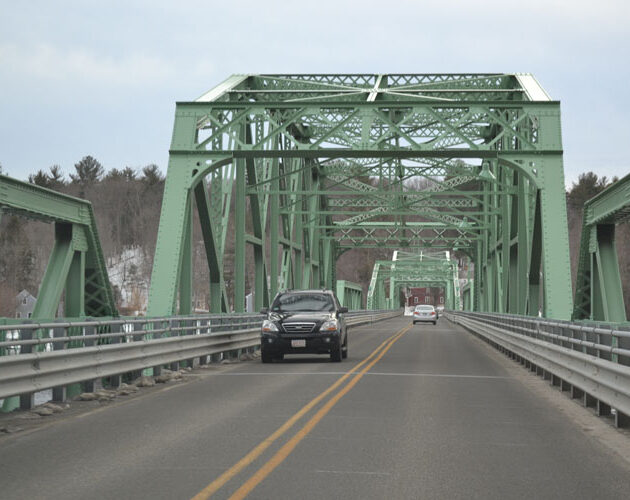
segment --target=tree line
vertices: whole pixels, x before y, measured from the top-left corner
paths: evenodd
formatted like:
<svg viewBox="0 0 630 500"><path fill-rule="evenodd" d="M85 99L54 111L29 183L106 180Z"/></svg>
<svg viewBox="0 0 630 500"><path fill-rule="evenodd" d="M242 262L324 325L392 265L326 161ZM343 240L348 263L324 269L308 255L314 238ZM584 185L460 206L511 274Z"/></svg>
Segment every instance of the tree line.
<svg viewBox="0 0 630 500"><path fill-rule="evenodd" d="M132 247L140 248L144 256L144 266L136 272L141 276L150 276L164 183L164 176L157 165L151 164L138 169L129 167L106 170L102 164L92 156L86 156L75 164L71 173L66 176L59 165L54 165L45 170L41 169L29 176L28 181L34 184L73 196L89 200L93 205L97 227L106 260L120 255L125 248ZM23 288L36 296L44 273L54 236L49 224L20 217L5 215L0 221L0 316L14 316L15 297Z"/></svg>
<svg viewBox="0 0 630 500"><path fill-rule="evenodd" d="M66 175L58 164L30 175L28 179L33 184L89 200L93 205L97 226L106 260L118 257L128 248L136 248L143 254L142 265L133 271L139 280L150 280L165 179L158 166L153 164L138 168L127 167L107 169L93 156L85 156L73 166L72 172ZM15 296L24 288L35 296L44 273L54 236L47 223L6 215L0 221L0 316L13 316ZM583 208L585 201L596 195L618 179L597 176L593 171L581 175L566 193L573 283L576 276ZM375 260L392 258L389 249L356 249L345 253L340 258L337 277L363 284L366 291ZM198 307L207 308L208 294L207 288L208 274L203 243L196 215L193 233L194 243L193 255L196 277L194 290ZM620 249L630 247L630 229L628 224L623 224L618 228L617 237L621 272L627 309L630 310L630 255ZM228 239L224 258L227 264L225 276L229 289L233 274L228 263L233 261L234 243ZM249 269L254 255L248 248L247 255ZM409 188L422 189L424 185Z"/></svg>

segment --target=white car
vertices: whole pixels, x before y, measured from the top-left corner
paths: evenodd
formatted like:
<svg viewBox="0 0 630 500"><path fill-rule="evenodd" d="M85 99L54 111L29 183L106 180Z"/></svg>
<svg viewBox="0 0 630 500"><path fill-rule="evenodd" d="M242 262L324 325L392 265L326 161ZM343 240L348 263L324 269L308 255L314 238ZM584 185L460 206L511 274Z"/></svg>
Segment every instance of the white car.
<svg viewBox="0 0 630 500"><path fill-rule="evenodd" d="M430 322L436 325L438 317L434 306L430 305L417 305L413 313L413 323L414 325L419 322Z"/></svg>

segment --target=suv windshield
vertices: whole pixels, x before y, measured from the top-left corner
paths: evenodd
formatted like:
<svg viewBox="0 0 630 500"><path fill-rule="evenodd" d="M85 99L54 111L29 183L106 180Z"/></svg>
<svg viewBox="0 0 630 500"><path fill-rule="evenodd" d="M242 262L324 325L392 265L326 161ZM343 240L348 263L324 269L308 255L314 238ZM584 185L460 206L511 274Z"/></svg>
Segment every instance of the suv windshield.
<svg viewBox="0 0 630 500"><path fill-rule="evenodd" d="M329 312L334 311L334 306L332 298L329 294L288 293L277 296L272 305L271 311L276 312L295 312L300 311L315 312L313 311Z"/></svg>

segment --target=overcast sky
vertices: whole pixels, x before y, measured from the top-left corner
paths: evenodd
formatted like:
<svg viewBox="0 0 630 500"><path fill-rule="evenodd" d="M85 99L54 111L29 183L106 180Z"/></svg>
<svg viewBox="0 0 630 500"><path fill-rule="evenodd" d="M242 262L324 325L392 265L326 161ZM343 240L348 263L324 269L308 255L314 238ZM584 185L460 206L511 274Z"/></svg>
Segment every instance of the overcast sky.
<svg viewBox="0 0 630 500"><path fill-rule="evenodd" d="M630 59L630 5L624 0L530 0L511 4L504 0L450 1L364 1L322 0L308 3L284 1L223 2L183 0L169 2L134 0L31 1L0 0L0 163L8 174L24 180L35 171L58 163L67 175L82 156L92 154L107 168L138 167L154 162L166 170L176 101L192 100L234 73L326 72L331 73L532 72L553 99L561 100L566 185L588 170L610 177L630 173L630 155L624 148L630 141L629 63Z"/></svg>

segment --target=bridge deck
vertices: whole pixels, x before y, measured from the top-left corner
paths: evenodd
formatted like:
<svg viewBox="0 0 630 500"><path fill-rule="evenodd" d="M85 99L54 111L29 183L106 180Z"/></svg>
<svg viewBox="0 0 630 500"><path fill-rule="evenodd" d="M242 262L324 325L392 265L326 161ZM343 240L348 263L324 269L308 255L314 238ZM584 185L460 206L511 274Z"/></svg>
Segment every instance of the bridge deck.
<svg viewBox="0 0 630 500"><path fill-rule="evenodd" d="M0 439L1 493L3 499L20 498L191 498L212 483L317 396L349 372L353 372L247 466L221 487L212 498L228 498L243 485L253 487L249 497L270 499L371 498L626 498L630 481L628 462L612 452L546 398L540 398L522 383L524 370L501 359L490 347L443 319L436 325L418 325L407 330L408 317L351 330L349 359L338 365L321 356L266 365L254 361L195 370L186 384L162 386L110 405L61 420L28 433L17 433ZM616 434L622 441L629 438L594 418L590 429ZM391 344L380 345L401 330L406 332ZM261 469L259 485L250 477ZM356 366L373 352L369 362ZM269 463L275 455L277 468Z"/></svg>

